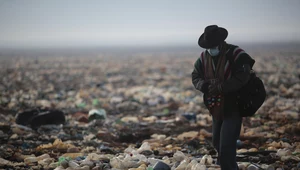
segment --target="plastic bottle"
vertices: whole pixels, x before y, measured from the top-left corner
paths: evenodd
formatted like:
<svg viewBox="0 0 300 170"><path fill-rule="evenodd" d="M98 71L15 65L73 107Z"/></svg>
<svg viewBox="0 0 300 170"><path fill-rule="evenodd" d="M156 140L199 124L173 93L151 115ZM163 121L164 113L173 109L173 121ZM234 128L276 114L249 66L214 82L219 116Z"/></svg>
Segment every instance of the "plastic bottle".
<svg viewBox="0 0 300 170"><path fill-rule="evenodd" d="M175 170L185 170L189 163L185 160L181 161L181 162L178 167L177 166Z"/></svg>
<svg viewBox="0 0 300 170"><path fill-rule="evenodd" d="M74 169L79 167L79 163L78 165L77 163L73 161L69 161L68 166L69 164L69 167Z"/></svg>
<svg viewBox="0 0 300 170"><path fill-rule="evenodd" d="M37 159L36 157L28 157L24 159L24 163L28 165L30 165L39 161Z"/></svg>
<svg viewBox="0 0 300 170"><path fill-rule="evenodd" d="M185 159L186 156L185 156L183 152L179 151L176 151L173 156L174 160L180 162Z"/></svg>
<svg viewBox="0 0 300 170"><path fill-rule="evenodd" d="M147 150L151 150L151 147L148 142L144 142L141 146L137 151L140 153L143 151Z"/></svg>
<svg viewBox="0 0 300 170"><path fill-rule="evenodd" d="M38 162L39 161L47 158L50 158L50 155L48 154L44 154L37 157Z"/></svg>
<svg viewBox="0 0 300 170"><path fill-rule="evenodd" d="M206 166L204 165L200 165L202 164L198 163L194 165L193 165L191 169L192 170L206 170Z"/></svg>

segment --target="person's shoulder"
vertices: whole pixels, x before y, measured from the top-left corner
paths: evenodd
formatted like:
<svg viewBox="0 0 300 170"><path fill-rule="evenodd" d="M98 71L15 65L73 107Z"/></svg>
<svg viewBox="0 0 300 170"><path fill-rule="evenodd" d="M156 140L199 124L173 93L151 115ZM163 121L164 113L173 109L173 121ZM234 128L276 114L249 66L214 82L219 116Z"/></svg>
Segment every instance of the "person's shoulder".
<svg viewBox="0 0 300 170"><path fill-rule="evenodd" d="M227 43L228 48L230 49L234 49L238 47L238 45L234 45L234 44Z"/></svg>
<svg viewBox="0 0 300 170"><path fill-rule="evenodd" d="M200 57L204 57L207 51L208 50L203 50L201 53Z"/></svg>
<svg viewBox="0 0 300 170"><path fill-rule="evenodd" d="M243 52L245 52L245 50L239 46L238 45L230 44L226 44L228 45L228 49L232 51L234 53L238 51Z"/></svg>
<svg viewBox="0 0 300 170"><path fill-rule="evenodd" d="M198 61L202 63L204 60L206 54L206 50L203 50L200 54L200 55L197 60Z"/></svg>
<svg viewBox="0 0 300 170"><path fill-rule="evenodd" d="M194 67L197 68L202 67L203 64L205 59L204 60L205 56L206 50L203 50L200 54L200 55L197 59L194 64Z"/></svg>
<svg viewBox="0 0 300 170"><path fill-rule="evenodd" d="M240 47L237 45L231 44L227 44L228 54L232 56L234 57L232 58L236 58L241 55L246 54L245 50Z"/></svg>
<svg viewBox="0 0 300 170"><path fill-rule="evenodd" d="M231 51L231 56L232 54L233 60L234 62L239 65L240 63L241 65L247 63L251 66L252 69L253 64L254 66L255 60L250 57L245 51L245 50L238 46L239 45L228 44Z"/></svg>

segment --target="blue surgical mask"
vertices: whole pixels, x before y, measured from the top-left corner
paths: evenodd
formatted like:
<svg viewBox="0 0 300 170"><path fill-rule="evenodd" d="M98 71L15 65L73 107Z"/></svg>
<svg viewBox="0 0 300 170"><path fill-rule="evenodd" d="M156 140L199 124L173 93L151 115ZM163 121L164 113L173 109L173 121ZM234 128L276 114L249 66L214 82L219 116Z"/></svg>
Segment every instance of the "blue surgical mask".
<svg viewBox="0 0 300 170"><path fill-rule="evenodd" d="M218 47L214 47L214 48L207 49L208 53L212 56L217 56L218 55L220 51L219 51Z"/></svg>

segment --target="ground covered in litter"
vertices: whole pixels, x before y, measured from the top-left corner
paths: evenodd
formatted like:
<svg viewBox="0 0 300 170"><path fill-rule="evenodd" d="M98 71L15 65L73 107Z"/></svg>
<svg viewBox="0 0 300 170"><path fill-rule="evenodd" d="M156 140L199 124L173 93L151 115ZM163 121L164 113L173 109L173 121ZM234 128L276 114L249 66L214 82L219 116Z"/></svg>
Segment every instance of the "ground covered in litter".
<svg viewBox="0 0 300 170"><path fill-rule="evenodd" d="M202 94L195 90L191 82L191 73L198 54L193 52L167 53L150 53L145 52L119 55L102 54L98 56L84 57L4 57L0 59L0 169L80 169L85 170L92 169L96 170L121 169L141 170L160 169L192 170L203 169L220 169L216 162L217 155L211 143L211 131L212 119L208 112L203 104ZM256 62L254 69L264 82L267 90L267 99L255 116L250 118L244 118L240 138L237 142L237 159L240 169L293 169L300 168L300 124L299 120L300 104L300 68L299 61L300 53L283 52L269 53L261 53L252 51L252 55Z"/></svg>

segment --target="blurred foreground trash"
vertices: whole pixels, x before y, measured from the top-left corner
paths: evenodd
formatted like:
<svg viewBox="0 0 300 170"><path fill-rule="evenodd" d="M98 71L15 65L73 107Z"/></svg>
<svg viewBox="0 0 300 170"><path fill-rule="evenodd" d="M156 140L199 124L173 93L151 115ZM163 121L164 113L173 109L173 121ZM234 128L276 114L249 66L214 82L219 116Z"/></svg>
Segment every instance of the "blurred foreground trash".
<svg viewBox="0 0 300 170"><path fill-rule="evenodd" d="M165 163L161 161L158 162L154 165L153 170L171 170L170 166Z"/></svg>
<svg viewBox="0 0 300 170"><path fill-rule="evenodd" d="M22 125L29 126L35 129L42 125L55 124L64 124L65 122L65 117L64 112L57 110L39 109L32 109L34 110L25 111L17 114L16 117L16 123Z"/></svg>

